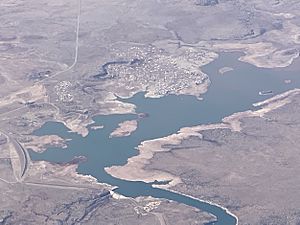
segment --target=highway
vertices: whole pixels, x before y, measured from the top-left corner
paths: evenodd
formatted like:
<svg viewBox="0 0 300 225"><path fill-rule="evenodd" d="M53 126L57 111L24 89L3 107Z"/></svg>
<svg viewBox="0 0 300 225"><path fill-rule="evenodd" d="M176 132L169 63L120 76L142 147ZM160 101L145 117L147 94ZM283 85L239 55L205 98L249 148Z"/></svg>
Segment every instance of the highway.
<svg viewBox="0 0 300 225"><path fill-rule="evenodd" d="M1 133L6 137L8 142L10 142L13 146L18 156L18 158L20 169L14 169L14 172L15 178L18 182L22 181L22 179L24 176L28 167L29 159L30 161L29 155L26 149L16 140L12 137L6 132L2 130L0 130ZM12 151L12 150L13 149L9 150Z"/></svg>

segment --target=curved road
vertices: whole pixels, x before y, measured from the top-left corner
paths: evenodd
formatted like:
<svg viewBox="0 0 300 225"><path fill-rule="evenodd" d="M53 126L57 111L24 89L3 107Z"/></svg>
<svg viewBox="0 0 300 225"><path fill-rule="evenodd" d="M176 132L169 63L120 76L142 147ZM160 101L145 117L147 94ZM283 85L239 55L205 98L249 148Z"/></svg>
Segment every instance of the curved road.
<svg viewBox="0 0 300 225"><path fill-rule="evenodd" d="M20 169L19 171L19 175L17 172L19 170L15 170L14 173L16 177L15 177L17 181L21 181L26 172L26 171L28 167L28 163L30 159L29 155L26 149L16 140L9 135L9 134L2 130L0 130L1 133L7 138L8 142L11 142L18 156Z"/></svg>
<svg viewBox="0 0 300 225"><path fill-rule="evenodd" d="M58 72L42 80L35 82L33 85L39 84L44 82L47 80L52 79L59 75L69 71L75 67L77 63L78 59L79 45L79 34L80 28L81 10L81 0L78 0L77 9L77 24L76 29L75 48L75 54L73 63L69 67L64 70ZM19 110L23 108L27 108L27 106L22 106L12 110L1 113L0 116L2 116L15 111ZM29 87L26 87L20 90L24 90Z"/></svg>
<svg viewBox="0 0 300 225"><path fill-rule="evenodd" d="M14 146L19 157L20 165L20 171L21 171L18 178L15 178L19 180L25 175L27 169L28 163L29 159L30 160L28 152L23 147L18 141L8 135L5 131L1 130L0 130L6 137L7 139L11 141ZM78 59L79 41L80 20L81 16L81 0L78 0L77 9L77 21L76 32L75 51L74 62L68 68L53 75L47 78L34 83L35 84L43 83L45 81L53 78L61 74L69 71L73 68L74 68L77 63ZM27 106L22 106L15 109L8 111L5 112L1 114L0 115L1 116L5 115L23 108L27 108Z"/></svg>

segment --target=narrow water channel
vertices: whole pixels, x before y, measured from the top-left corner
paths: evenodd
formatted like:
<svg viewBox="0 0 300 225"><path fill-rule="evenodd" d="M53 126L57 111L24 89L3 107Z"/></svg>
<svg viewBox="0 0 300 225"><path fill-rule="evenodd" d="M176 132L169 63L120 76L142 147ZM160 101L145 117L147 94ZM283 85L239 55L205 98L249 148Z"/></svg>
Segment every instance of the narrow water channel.
<svg viewBox="0 0 300 225"><path fill-rule="evenodd" d="M236 225L236 219L221 208L211 204L193 199L179 194L153 187L148 183L127 181L115 178L105 172L103 168L115 165L126 165L127 159L137 154L136 147L143 141L166 136L177 132L180 128L202 124L215 123L220 122L222 118L239 111L244 111L253 108L252 104L270 97L258 95L259 91L272 90L273 94L278 94L296 87L300 87L300 71L292 68L274 70L257 68L249 64L238 61L239 53L222 53L218 59L201 69L208 74L212 83L207 93L203 96L204 100L198 100L192 96L176 96L172 95L157 99L149 99L144 97L142 92L131 98L123 101L134 103L137 107L137 112L148 113L149 117L142 119L139 123L138 129L130 137L109 138L109 134L123 121L136 118L136 115L121 115L99 116L94 117L96 125L104 125L104 129L94 130L90 129L89 135L83 139L80 135L69 132L61 123L49 122L33 134L38 135L56 134L64 138L73 139L68 144L68 149L49 148L43 153L30 152L31 160L44 160L52 162L66 162L71 160L76 156L85 156L88 160L78 166L78 173L87 174L94 176L101 182L107 183L118 187L117 192L123 195L132 197L143 196L150 196L167 199L193 206L217 216L217 221L210 224L223 225ZM234 69L222 75L217 71L226 66ZM290 80L289 84L284 80Z"/></svg>

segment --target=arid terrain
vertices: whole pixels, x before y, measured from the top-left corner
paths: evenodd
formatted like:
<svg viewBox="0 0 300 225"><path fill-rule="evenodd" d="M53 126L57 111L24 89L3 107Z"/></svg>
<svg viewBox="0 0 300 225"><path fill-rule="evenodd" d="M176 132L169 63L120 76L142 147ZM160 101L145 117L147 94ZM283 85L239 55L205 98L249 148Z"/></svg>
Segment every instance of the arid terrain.
<svg viewBox="0 0 300 225"><path fill-rule="evenodd" d="M140 155L130 159L126 166L109 168L106 170L115 176L133 180L144 180L148 182L152 180L167 180L171 181L166 187L173 190L223 205L239 217L239 224L296 224L300 223L299 210L299 180L297 175L300 171L298 166L299 156L299 103L300 90L297 89L257 105L262 108L255 111L241 112L224 119L222 124L214 124L188 128L184 128L177 134L143 143L140 147ZM135 173L128 173L128 171L135 171Z"/></svg>
<svg viewBox="0 0 300 225"><path fill-rule="evenodd" d="M143 91L148 98L158 98L168 95L191 95L201 99L211 84L209 77L200 68L215 60L220 52L240 51L244 53L239 60L264 68L280 68L289 66L299 56L300 34L300 0L155 0L143 1L113 0L109 1L87 0L1 0L0 5L0 193L0 224L159 224L203 224L216 220L213 215L176 202L146 197L126 198L115 193L113 187L90 176L81 175L76 172L77 164L86 159L79 156L71 161L60 164L31 160L28 151L44 152L49 146L66 147L68 141L56 135L35 136L31 134L49 121L61 122L71 131L86 137L95 115L136 114L136 105L121 101ZM129 180L142 180L148 182L170 180L168 184L159 186L219 204L229 209L239 218L239 224L287 224L296 225L300 223L299 198L300 182L297 176L299 172L298 135L299 90L293 90L262 105L262 109L234 115L221 123L182 129L179 133L156 140L144 141L139 147L141 155L128 159L129 163L123 167L111 167L106 170L115 176ZM137 121L123 121L111 135L116 137L129 135L137 129ZM131 162L139 165L133 165L134 171L125 170ZM232 68L224 68L220 72L225 74Z"/></svg>

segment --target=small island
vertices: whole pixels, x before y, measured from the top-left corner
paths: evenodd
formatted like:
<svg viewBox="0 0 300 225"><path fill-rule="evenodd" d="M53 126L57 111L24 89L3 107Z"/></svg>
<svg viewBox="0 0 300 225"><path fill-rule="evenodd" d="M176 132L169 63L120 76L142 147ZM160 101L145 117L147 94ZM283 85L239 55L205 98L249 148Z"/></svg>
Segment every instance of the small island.
<svg viewBox="0 0 300 225"><path fill-rule="evenodd" d="M123 137L128 136L137 129L137 126L138 124L136 120L127 120L129 121L125 121L118 124L120 126L114 130L110 135L110 138L115 137Z"/></svg>
<svg viewBox="0 0 300 225"><path fill-rule="evenodd" d="M96 125L89 127L93 130L96 130L104 128L104 126L102 125Z"/></svg>
<svg viewBox="0 0 300 225"><path fill-rule="evenodd" d="M222 75L225 73L229 72L235 69L231 68L232 67L222 67L224 68L220 68L218 72Z"/></svg>

